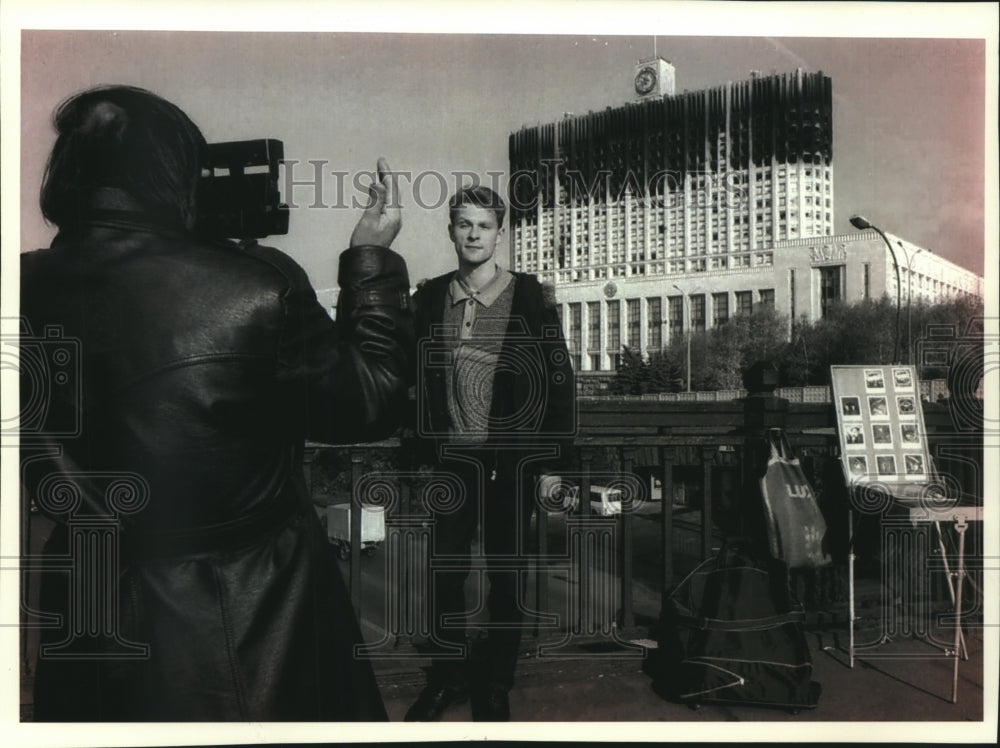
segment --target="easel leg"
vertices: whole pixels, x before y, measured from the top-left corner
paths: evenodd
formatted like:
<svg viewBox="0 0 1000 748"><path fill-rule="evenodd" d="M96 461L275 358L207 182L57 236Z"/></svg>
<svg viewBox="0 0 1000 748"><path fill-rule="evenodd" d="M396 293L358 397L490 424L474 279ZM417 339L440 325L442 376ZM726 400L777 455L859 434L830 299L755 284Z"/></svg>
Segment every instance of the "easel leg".
<svg viewBox="0 0 1000 748"><path fill-rule="evenodd" d="M939 548L950 598L954 609L956 602L956 596L955 585L952 580L953 576L947 558L947 550L944 543L941 527L939 521L935 521L934 525L937 533ZM961 647L960 651L963 659L968 659L968 655L965 643L964 637L959 627L959 642ZM959 576L958 581L959 587L963 581ZM964 530L962 530L962 536L961 541L964 542Z"/></svg>
<svg viewBox="0 0 1000 748"><path fill-rule="evenodd" d="M849 665L852 670L854 666L855 644L855 601L854 568L855 555L854 550L854 539L853 510L849 509L848 516L849 530L848 547L849 551L848 558L849 604Z"/></svg>
<svg viewBox="0 0 1000 748"><path fill-rule="evenodd" d="M964 518L957 518L955 528L959 535L959 545L955 591L955 627L953 682L953 689L952 702L957 704L958 673L960 654L961 649L964 645L961 628L962 604L962 595L964 568L964 557L965 533L968 525Z"/></svg>

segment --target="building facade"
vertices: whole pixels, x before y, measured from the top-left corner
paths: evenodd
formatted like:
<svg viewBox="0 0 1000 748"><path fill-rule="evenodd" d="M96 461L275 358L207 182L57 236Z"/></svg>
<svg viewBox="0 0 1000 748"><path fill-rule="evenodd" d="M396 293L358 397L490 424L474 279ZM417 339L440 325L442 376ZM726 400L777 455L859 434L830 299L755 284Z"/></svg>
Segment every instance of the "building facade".
<svg viewBox="0 0 1000 748"><path fill-rule="evenodd" d="M552 279L558 285L597 280L761 267L770 259L761 249L774 241L832 234L833 221L832 88L827 76L797 72L793 75L758 78L710 90L647 98L612 109L522 130L510 136L511 200L511 267ZM651 69L646 60L638 75Z"/></svg>
<svg viewBox="0 0 1000 748"><path fill-rule="evenodd" d="M616 369L623 345L648 355L689 330L707 329L762 305L771 305L790 319L818 319L830 303L896 294L895 267L883 240L873 231L833 237L832 81L820 72L762 76L707 90L674 94L674 67L660 57L635 64L635 100L615 108L520 130L509 137L511 269L532 273L555 286L565 331L577 371L603 371ZM891 236L900 265L902 299L932 301L959 294L982 294L982 279L928 251Z"/></svg>
<svg viewBox="0 0 1000 748"><path fill-rule="evenodd" d="M895 266L884 242L874 230L850 234L779 241L760 251L768 255L768 261L749 268L714 269L699 272L557 284L557 295L564 331L577 371L608 371L616 369L623 346L646 355L682 338L688 330L701 331L724 324L733 316L751 314L762 305L772 306L790 321L803 318L812 321L822 318L832 302L852 303L885 295L896 300ZM983 296L983 278L922 248L903 243L919 252L910 254L909 270L903 253L896 249L901 274L900 303L931 303L961 296Z"/></svg>

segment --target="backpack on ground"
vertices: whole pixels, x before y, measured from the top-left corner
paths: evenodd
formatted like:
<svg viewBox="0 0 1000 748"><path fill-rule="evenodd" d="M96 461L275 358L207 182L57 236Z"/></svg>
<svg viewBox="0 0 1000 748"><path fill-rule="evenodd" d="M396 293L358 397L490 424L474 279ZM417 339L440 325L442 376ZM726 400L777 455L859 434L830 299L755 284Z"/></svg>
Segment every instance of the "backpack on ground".
<svg viewBox="0 0 1000 748"><path fill-rule="evenodd" d="M816 707L821 686L812 680L812 662L802 626L803 608L790 594L787 566L747 543L729 542L716 556L700 564L670 595L665 606L653 676L655 689L664 697L697 705L703 702L773 706L794 710Z"/></svg>

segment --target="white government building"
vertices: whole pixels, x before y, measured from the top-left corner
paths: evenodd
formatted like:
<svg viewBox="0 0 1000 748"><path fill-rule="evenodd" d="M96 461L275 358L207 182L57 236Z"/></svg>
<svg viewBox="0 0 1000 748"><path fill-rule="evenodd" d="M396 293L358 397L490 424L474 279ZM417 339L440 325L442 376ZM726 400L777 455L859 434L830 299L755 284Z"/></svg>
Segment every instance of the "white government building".
<svg viewBox="0 0 1000 748"><path fill-rule="evenodd" d="M832 84L822 73L760 76L708 90L674 94L674 68L660 57L640 61L635 68L636 100L623 106L520 130L510 135L511 198L510 203L511 268L532 273L555 286L567 340L577 371L610 371L616 367L623 345L648 355L688 331L715 326L758 305L771 305L791 319L818 320L831 302L896 296L896 271L885 241L873 230L833 236ZM889 233L899 264L902 298L932 302L958 295L983 295L982 277Z"/></svg>

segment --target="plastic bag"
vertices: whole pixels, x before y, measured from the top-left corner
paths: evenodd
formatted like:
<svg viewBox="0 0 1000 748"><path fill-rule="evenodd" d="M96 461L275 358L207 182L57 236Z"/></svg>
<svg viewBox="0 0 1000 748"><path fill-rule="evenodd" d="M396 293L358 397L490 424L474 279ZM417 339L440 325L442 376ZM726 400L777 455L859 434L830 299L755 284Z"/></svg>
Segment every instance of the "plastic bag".
<svg viewBox="0 0 1000 748"><path fill-rule="evenodd" d="M830 555L823 550L823 540L828 527L819 509L814 491L806 478L799 461L793 454L784 432L780 429L772 428L767 433L770 451L766 472L761 479L761 490L765 512L769 547L772 556L785 562L789 568L813 568L828 565L831 561Z"/></svg>

